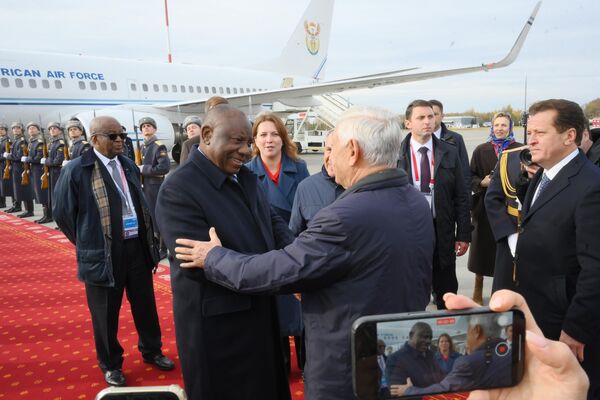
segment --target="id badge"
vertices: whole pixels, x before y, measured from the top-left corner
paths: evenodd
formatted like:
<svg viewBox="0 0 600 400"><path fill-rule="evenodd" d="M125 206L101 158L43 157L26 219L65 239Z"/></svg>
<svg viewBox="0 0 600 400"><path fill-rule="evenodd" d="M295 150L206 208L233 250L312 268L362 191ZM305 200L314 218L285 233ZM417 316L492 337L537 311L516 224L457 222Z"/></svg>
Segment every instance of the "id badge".
<svg viewBox="0 0 600 400"><path fill-rule="evenodd" d="M123 235L124 239L129 239L138 237L138 222L137 218L135 214L133 215L130 214L123 216Z"/></svg>

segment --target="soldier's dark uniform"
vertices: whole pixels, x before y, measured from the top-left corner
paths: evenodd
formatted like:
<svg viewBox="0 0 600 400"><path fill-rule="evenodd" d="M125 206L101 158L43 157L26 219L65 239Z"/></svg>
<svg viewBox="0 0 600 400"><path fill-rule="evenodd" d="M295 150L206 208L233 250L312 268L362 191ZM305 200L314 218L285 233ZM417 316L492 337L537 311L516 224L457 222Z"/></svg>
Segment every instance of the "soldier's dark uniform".
<svg viewBox="0 0 600 400"><path fill-rule="evenodd" d="M65 143L64 139L60 135L55 137L51 137L48 152L48 156L45 161L45 165L48 166L50 175L49 184L49 189L51 194L49 200L51 206L54 199L53 192L59 177L64 159ZM48 132L52 127L56 127L60 128L60 124L56 122L48 124Z"/></svg>
<svg viewBox="0 0 600 400"><path fill-rule="evenodd" d="M155 134L147 140L145 138L141 149L142 153L142 164L140 168L143 179L143 192L149 207L153 221L155 221L155 210L159 189L164 180L164 176L170 171L170 160L168 156L167 149L165 145L158 141ZM146 117L139 121L140 128L145 124L151 124L156 130L156 123L152 118ZM161 239L161 258L166 257L166 248ZM160 232L155 228L155 232L160 239Z"/></svg>
<svg viewBox="0 0 600 400"><path fill-rule="evenodd" d="M3 179L5 167L6 167L6 159L4 158L4 154L9 147L11 146L12 142L8 134L8 127L5 123L0 123L0 129L3 129L6 135L0 137L0 208L6 208L6 197L13 197L12 183L11 176L7 180ZM14 197L13 198L13 208L15 204Z"/></svg>
<svg viewBox="0 0 600 400"><path fill-rule="evenodd" d="M28 161L30 166L30 184L33 189L35 201L43 206L43 217L35 222L40 223L51 222L47 221L48 205L48 188L42 189L42 178L44 166L40 163L43 156L43 150L44 144L42 138L30 136ZM28 131L30 126L36 126L40 132L41 131L40 126L36 123L27 123L27 129Z"/></svg>
<svg viewBox="0 0 600 400"><path fill-rule="evenodd" d="M141 173L143 177L143 191L149 206L153 219L155 215L154 211L158 194L160 187L164 180L164 176L169 172L170 166L170 161L168 155L166 146L158 141L155 136L148 141L144 140L142 148L142 160Z"/></svg>
<svg viewBox="0 0 600 400"><path fill-rule="evenodd" d="M496 253L493 286L492 291L503 289L516 290L514 278L514 260L508 244L508 236L518 232L520 220L520 205L523 201L527 188L529 180L521 165L519 154L524 146L504 151L493 173L485 198L485 204L491 229L496 241Z"/></svg>
<svg viewBox="0 0 600 400"><path fill-rule="evenodd" d="M71 139L71 146L69 149L70 160L73 160L81 156L82 154L91 149L90 143L86 141L83 136L76 139Z"/></svg>
<svg viewBox="0 0 600 400"><path fill-rule="evenodd" d="M7 212L14 212L21 211L21 201L25 204L26 211L18 215L20 217L28 217L33 216L33 194L32 185L22 185L22 175L24 171L24 164L21 160L28 148L28 143L23 134L23 126L19 123L13 123L11 129L13 130L14 140L8 159L11 160L13 194L15 195L16 207L14 210L7 210ZM20 130L14 128L20 128L21 135L15 133Z"/></svg>

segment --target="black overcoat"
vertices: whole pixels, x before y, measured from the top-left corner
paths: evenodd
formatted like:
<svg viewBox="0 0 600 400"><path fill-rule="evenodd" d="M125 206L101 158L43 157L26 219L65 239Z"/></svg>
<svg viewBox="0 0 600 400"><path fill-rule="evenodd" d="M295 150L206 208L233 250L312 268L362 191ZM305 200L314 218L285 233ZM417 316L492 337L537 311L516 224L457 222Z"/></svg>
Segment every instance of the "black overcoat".
<svg viewBox="0 0 600 400"><path fill-rule="evenodd" d="M455 145L439 140L432 135L434 151L434 175L435 181L433 198L435 211L436 243L441 268L454 268L456 256L455 251L455 241L471 242L470 202L467 188L465 188L465 176L462 172L461 162ZM407 172L410 184L413 185L410 146L410 132L403 141L398 166Z"/></svg>
<svg viewBox="0 0 600 400"><path fill-rule="evenodd" d="M177 345L182 366L186 391L190 400L221 400L290 399L290 394L280 344L278 323L274 295L248 295L235 293L205 279L202 269L181 269L179 260L173 258L176 238L207 240L209 227L215 227L223 245L245 253L262 253L282 246L293 240L293 236L282 219L272 210L254 174L243 166L237 176L238 184L198 151L192 151L187 161L169 175L161 187L157 201L156 214L158 228L170 252L171 278Z"/></svg>
<svg viewBox="0 0 600 400"><path fill-rule="evenodd" d="M600 391L600 236L597 231L600 224L600 169L594 166L580 150L578 155L560 170L531 206L532 198L542 174L542 168L531 180L523 206L523 214L515 256L517 272L518 290L525 298L539 326L546 337L557 341L562 330L575 339L585 344L585 349L583 366L590 378L591 390Z"/></svg>

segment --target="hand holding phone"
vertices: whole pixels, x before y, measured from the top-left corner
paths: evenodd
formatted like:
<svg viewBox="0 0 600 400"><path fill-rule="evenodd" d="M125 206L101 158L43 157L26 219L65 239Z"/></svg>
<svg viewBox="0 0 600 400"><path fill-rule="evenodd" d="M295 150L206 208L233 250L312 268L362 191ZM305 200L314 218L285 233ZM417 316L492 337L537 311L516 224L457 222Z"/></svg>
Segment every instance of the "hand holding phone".
<svg viewBox="0 0 600 400"><path fill-rule="evenodd" d="M501 290L494 293L490 300L490 309L497 312L506 311L515 307L524 313L527 328L526 335L524 375L522 381L514 387L472 392L469 398L475 400L516 399L547 400L560 400L565 399L586 400L589 383L587 376L566 344L546 339L537 325L523 297L517 293L507 290ZM448 293L443 297L449 310L458 310L466 308L479 306L470 299L463 296Z"/></svg>

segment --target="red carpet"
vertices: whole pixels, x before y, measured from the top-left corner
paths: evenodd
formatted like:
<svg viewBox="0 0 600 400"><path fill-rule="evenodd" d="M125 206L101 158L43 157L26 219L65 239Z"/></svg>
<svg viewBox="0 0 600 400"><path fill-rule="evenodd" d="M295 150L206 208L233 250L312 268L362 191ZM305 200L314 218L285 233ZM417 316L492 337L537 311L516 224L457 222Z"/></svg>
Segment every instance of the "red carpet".
<svg viewBox="0 0 600 400"><path fill-rule="evenodd" d="M83 399L94 399L96 394L106 386L97 364L93 340L92 327L85 297L84 285L76 279L76 268L74 248L60 232L0 212L0 400L31 399L58 400ZM128 302L124 300L120 320L120 341L125 351L124 371L129 386L140 386L178 384L183 386L175 342L168 266L161 265L154 279L154 284L163 338L163 352L174 360L177 366L174 371L160 371L144 363L137 349L137 337ZM295 400L303 399L303 388L299 372L293 363L290 389Z"/></svg>

